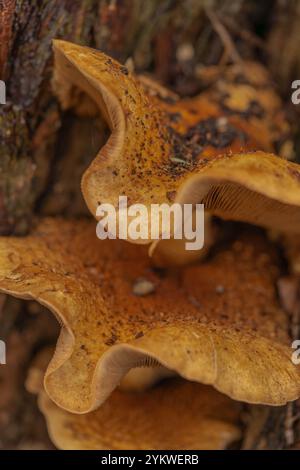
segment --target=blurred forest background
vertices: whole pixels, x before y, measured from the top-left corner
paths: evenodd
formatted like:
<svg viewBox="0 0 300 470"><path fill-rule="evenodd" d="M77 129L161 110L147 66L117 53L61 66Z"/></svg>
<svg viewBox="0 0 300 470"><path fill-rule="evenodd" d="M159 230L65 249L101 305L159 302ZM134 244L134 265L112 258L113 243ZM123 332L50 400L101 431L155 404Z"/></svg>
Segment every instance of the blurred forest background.
<svg viewBox="0 0 300 470"><path fill-rule="evenodd" d="M81 175L95 155L102 142L107 138L108 132L103 121L77 117L68 112L62 114L51 90L52 58L51 42L53 38L61 38L102 50L137 72L149 73L182 96L193 96L206 87L201 78L204 66L224 64L249 59L259 60L269 68L279 91L283 98L292 127L296 154L300 155L300 108L291 104L291 82L300 78L300 0L294 0L5 0L0 0L0 78L7 83L7 104L0 107L0 234L25 234L35 214L88 215L79 190ZM0 449L51 448L43 420L37 409L36 402L24 389L26 372L34 355L41 347L54 341L58 334L57 323L47 311L33 302L24 303L13 299L6 301L2 297L0 316L0 338L6 340L10 367L0 367ZM285 434L290 408L266 409L263 428L251 443L252 448L281 448L286 446Z"/></svg>

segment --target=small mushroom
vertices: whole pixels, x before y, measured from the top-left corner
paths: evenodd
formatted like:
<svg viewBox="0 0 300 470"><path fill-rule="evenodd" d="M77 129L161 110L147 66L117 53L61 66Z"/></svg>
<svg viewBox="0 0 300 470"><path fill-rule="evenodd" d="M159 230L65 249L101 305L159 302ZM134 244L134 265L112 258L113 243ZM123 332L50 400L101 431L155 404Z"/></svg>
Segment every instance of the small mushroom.
<svg viewBox="0 0 300 470"><path fill-rule="evenodd" d="M29 372L27 383L30 391L38 395L38 401L39 407L46 419L49 435L56 447L65 450L99 450L104 449L119 450L138 449L142 450L179 449L187 449L214 450L223 449L240 438L240 430L238 425L241 408L240 404L219 393L210 387L188 382L181 379L172 379L146 392L133 393L116 390L106 402L96 411L82 415L78 415L66 412L53 403L46 394L41 384L39 388L35 377L43 375L43 369L38 369L37 359Z"/></svg>
<svg viewBox="0 0 300 470"><path fill-rule="evenodd" d="M100 241L96 238L94 224L90 221L65 221L58 219L43 219L30 236L22 238L14 237L0 237L0 291L24 299L34 299L50 309L59 320L62 326L55 353L45 374L45 388L50 397L56 404L70 412L83 413L94 410L105 401L130 369L150 365L153 361L189 380L213 386L221 392L238 401L274 405L281 405L300 397L300 370L292 363L287 314L280 308L275 287L278 276L277 261L272 250L262 237L245 236L223 248L206 262L185 268L180 273L167 271L163 277L153 272L153 282L158 286L151 295L138 297L132 293L132 284L135 279L149 275L150 263L146 248L117 240ZM225 287L222 295L216 292L217 284Z"/></svg>
<svg viewBox="0 0 300 470"><path fill-rule="evenodd" d="M300 233L300 170L298 165L275 156L276 142L283 142L289 134L289 127L283 116L281 100L274 91L268 74L261 65L252 62L226 67L211 86L199 96L191 99L181 99L148 79L132 75L126 68L101 52L56 39L54 43L55 66L53 87L64 109L71 108L80 113L95 114L98 110L110 125L111 135L83 176L82 189L85 200L92 214L96 216L97 202L101 200L117 207L119 194L126 194L132 203L144 203L149 210L152 203L169 203L169 195L174 194L174 203L204 203L207 211L222 218L247 222L288 232ZM167 242L155 243L153 250L161 251L164 262L183 263L185 256L191 257L180 242L169 250ZM214 236L209 233L209 219L207 229L206 243L208 248ZM149 231L146 243L153 241Z"/></svg>

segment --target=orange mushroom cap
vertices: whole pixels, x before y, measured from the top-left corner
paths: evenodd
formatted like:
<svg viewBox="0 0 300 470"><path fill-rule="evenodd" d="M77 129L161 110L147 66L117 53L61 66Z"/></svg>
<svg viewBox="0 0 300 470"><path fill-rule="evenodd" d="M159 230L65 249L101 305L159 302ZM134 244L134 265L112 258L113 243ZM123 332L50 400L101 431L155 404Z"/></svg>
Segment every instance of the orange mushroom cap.
<svg viewBox="0 0 300 470"><path fill-rule="evenodd" d="M93 222L46 219L41 222L31 235L24 238L4 237L0 239L0 291L20 298L36 300L50 309L60 321L62 328L54 356L46 372L45 387L48 394L58 405L71 412L84 413L95 409L105 401L130 369L144 365L154 366L160 364L189 380L211 385L220 391L239 401L276 405L281 405L300 396L300 370L293 363L286 315L279 306L275 289L278 270L272 251L261 238L244 238L222 249L208 261L177 271L163 273L152 270L145 248L116 240L99 241L96 237ZM138 279L146 279L155 286L147 295L137 295L134 287Z"/></svg>
<svg viewBox="0 0 300 470"><path fill-rule="evenodd" d="M130 204L139 203L145 204L149 211L151 203L204 203L208 212L226 219L248 222L289 232L300 233L300 171L298 165L276 157L273 153L280 142L288 137L289 127L284 118L281 101L275 93L268 74L262 66L251 62L226 68L206 91L193 99L180 99L149 79L132 75L124 66L98 51L63 41L54 40L55 67L53 84L63 108L73 108L80 112L94 113L99 112L105 117L111 129L111 135L83 176L82 189L85 200L94 217L99 203L111 203L117 210L119 195L124 194L128 196ZM183 262L187 253L179 241L175 248L165 242L155 244L155 248L160 249L166 262ZM206 247L212 242L213 235L207 232ZM141 241L148 243L152 241L150 232L147 240Z"/></svg>

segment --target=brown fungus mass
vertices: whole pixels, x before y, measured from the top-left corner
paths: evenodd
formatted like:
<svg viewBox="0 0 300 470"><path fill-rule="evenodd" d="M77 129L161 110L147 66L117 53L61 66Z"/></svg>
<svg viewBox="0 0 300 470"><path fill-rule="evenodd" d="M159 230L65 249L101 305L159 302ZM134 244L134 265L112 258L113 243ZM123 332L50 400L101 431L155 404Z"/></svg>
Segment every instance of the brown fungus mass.
<svg viewBox="0 0 300 470"><path fill-rule="evenodd" d="M147 78L125 74L121 65L101 52L63 41L54 40L55 67L53 83L54 89L64 109L71 108L82 114L94 115L100 111L111 128L111 135L83 176L82 183L83 195L91 212L95 217L98 201L114 204L117 209L119 194L128 195L130 203L144 203L149 210L151 203L158 203L171 202L188 203L204 202L208 212L226 219L243 221L290 232L300 233L300 189L299 166L279 158L271 153L278 149L278 142L285 142L289 134L289 127L284 118L282 102L274 91L268 75L262 66L252 62L226 67L203 93L191 99L182 99ZM165 241L155 244L156 250L166 262L183 263L187 255L183 244L175 240L172 244ZM207 219L206 246L212 242L213 235L209 231L209 221ZM146 242L151 242L150 232Z"/></svg>
<svg viewBox="0 0 300 470"><path fill-rule="evenodd" d="M173 379L142 393L124 392L117 389L100 409L88 414L78 415L67 412L56 406L49 398L45 392L42 384L43 372L45 367L44 356L45 351L41 351L30 368L26 384L28 390L38 395L38 401L39 407L46 419L49 435L56 447L65 450L89 450L110 449L117 450L138 449L145 450L152 449L156 450L165 449L223 449L240 438L240 432L238 424L241 408L240 404L219 393L210 387L185 381L181 379Z"/></svg>
<svg viewBox="0 0 300 470"><path fill-rule="evenodd" d="M49 308L58 318L62 326L55 353L45 374L45 388L51 399L61 407L71 412L84 413L98 408L109 396L130 369L155 362L176 372L184 378L209 385L239 401L280 405L300 397L300 370L291 362L291 350L286 315L279 306L275 289L278 271L273 253L261 237L245 238L219 250L215 256L201 264L185 268L180 272L167 273L163 276L150 269L149 258L144 247L115 240L98 241L93 222L44 219L27 238L1 237L0 242L0 291L24 299L34 299ZM151 295L137 297L132 291L132 285L137 278L146 278L157 286ZM218 292L218 285L223 285L223 293Z"/></svg>

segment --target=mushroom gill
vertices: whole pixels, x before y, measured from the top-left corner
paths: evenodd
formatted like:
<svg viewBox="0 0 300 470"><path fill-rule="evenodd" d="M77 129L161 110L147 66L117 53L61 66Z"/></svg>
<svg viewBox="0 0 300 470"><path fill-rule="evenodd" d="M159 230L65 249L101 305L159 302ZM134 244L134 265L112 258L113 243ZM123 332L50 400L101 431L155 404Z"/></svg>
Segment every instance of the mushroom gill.
<svg viewBox="0 0 300 470"><path fill-rule="evenodd" d="M107 121L111 129L111 136L84 174L82 180L82 189L85 200L94 217L99 203L112 203L118 210L118 197L123 194L128 196L129 204L139 203L145 204L149 212L151 203L204 203L208 212L222 218L247 222L288 232L300 233L300 170L297 164L281 159L273 154L288 137L289 127L284 118L282 102L274 91L269 76L263 67L252 62L226 67L202 94L192 99L182 99L147 78L134 76L122 65L98 51L56 39L54 43L55 64L53 86L63 108L72 108L81 113L95 114L98 108ZM161 251L166 261L183 263L187 254L182 243L174 241L172 246L163 241L155 244L153 248ZM207 219L206 249L212 241L213 236ZM151 243L151 235L148 231L148 239L139 242Z"/></svg>
<svg viewBox="0 0 300 470"><path fill-rule="evenodd" d="M238 425L240 410L240 404L219 393L210 387L177 379L170 380L145 392L125 392L118 390L114 391L110 398L96 411L82 415L73 414L61 409L52 402L45 392L43 386L43 377L48 351L42 350L35 359L30 368L26 383L27 390L38 395L38 404L41 411L45 416L49 434L53 442L59 449L68 450L99 450L103 449L122 450L138 449L142 450L179 449L195 449L206 450L223 449L240 438L240 431Z"/></svg>
<svg viewBox="0 0 300 470"><path fill-rule="evenodd" d="M92 221L65 221L58 219L43 219L28 237L0 237L0 291L24 299L34 299L50 309L58 318L62 326L55 353L45 374L45 388L51 399L62 408L79 414L94 410L106 400L131 368L159 364L190 380L213 386L219 391L238 401L276 405L281 405L300 396L300 369L292 363L287 317L279 305L275 288L278 272L276 257L262 236L246 236L219 249L210 260L173 272L153 270L145 247L116 240L98 241ZM154 287L147 295L136 295L134 287L138 279L147 279Z"/></svg>

